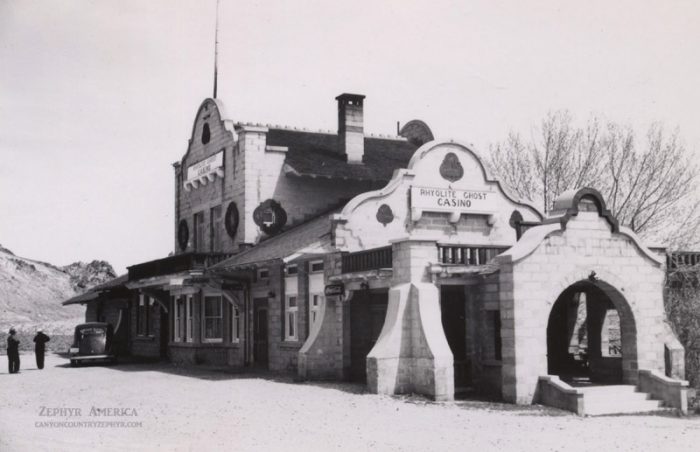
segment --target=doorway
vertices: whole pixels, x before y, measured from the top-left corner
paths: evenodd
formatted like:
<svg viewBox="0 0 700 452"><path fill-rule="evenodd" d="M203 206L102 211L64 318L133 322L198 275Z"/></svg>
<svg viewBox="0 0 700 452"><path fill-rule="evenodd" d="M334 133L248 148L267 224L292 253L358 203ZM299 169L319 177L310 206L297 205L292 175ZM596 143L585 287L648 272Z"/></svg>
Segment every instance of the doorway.
<svg viewBox="0 0 700 452"><path fill-rule="evenodd" d="M622 295L610 286L598 281L579 281L563 291L554 304L550 313L547 329L547 356L548 374L557 376L575 386L583 386L593 384L619 384L626 381L623 368L636 369L636 329L630 308Z"/></svg>
<svg viewBox="0 0 700 452"><path fill-rule="evenodd" d="M268 346L268 298L256 298L253 300L254 306L253 343L253 355L254 365L268 370L269 363Z"/></svg>
<svg viewBox="0 0 700 452"><path fill-rule="evenodd" d="M449 285L441 286L441 315L443 328L448 344L453 355L454 369L454 384L456 393L460 389L466 387L470 383L469 367L467 358L466 315L466 301L465 286L459 285L455 286Z"/></svg>
<svg viewBox="0 0 700 452"><path fill-rule="evenodd" d="M168 344L170 339L169 326L169 317L168 312L159 302L160 332L159 355L161 359L166 360L168 357Z"/></svg>
<svg viewBox="0 0 700 452"><path fill-rule="evenodd" d="M366 358L378 339L384 324L388 303L388 291L376 291L363 290L355 293L350 302L350 377L352 381L366 383Z"/></svg>

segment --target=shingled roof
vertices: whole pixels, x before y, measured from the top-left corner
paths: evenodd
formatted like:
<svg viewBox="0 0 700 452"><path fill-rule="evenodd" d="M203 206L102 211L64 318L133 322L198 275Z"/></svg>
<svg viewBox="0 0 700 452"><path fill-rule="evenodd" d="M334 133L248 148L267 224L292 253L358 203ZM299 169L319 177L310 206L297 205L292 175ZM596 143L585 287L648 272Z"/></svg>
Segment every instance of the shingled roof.
<svg viewBox="0 0 700 452"><path fill-rule="evenodd" d="M418 146L402 138L364 137L364 153L363 164L351 164L346 162L346 158L339 149L337 134L270 128L267 134L267 145L274 146L284 146L288 148L285 164L285 173L292 176L363 181L389 181L397 168L405 168Z"/></svg>
<svg viewBox="0 0 700 452"><path fill-rule="evenodd" d="M250 249L236 255L211 267L213 269L225 269L244 268L258 263L286 257L311 245L330 246L331 225L332 213L322 215L268 239Z"/></svg>
<svg viewBox="0 0 700 452"><path fill-rule="evenodd" d="M128 274L124 274L92 288L86 292L62 302L62 305L66 305L84 303L98 299L101 294L113 290L124 288L128 278Z"/></svg>

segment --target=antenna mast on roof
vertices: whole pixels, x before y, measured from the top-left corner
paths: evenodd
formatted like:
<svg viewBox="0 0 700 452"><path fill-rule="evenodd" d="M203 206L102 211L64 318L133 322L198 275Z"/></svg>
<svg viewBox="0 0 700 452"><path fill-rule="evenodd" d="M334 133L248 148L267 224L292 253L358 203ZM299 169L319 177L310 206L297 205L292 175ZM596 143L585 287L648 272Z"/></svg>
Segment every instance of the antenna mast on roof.
<svg viewBox="0 0 700 452"><path fill-rule="evenodd" d="M219 17L219 0L217 0L216 5L216 17L215 40L215 49L214 72L214 79L213 94L213 98L217 98L217 89L218 67L218 39Z"/></svg>

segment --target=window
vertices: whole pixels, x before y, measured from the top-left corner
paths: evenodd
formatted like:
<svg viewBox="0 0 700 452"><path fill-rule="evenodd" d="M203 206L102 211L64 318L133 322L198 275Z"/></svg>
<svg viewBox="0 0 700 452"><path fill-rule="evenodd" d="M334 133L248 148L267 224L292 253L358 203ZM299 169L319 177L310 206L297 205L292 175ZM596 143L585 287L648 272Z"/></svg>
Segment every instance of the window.
<svg viewBox="0 0 700 452"><path fill-rule="evenodd" d="M296 294L294 295L287 295L285 302L285 327L286 335L285 339L290 341L298 339L298 332L297 334L298 327L297 323L298 317L298 311L297 298Z"/></svg>
<svg viewBox="0 0 700 452"><path fill-rule="evenodd" d="M182 342L183 338L184 312L185 307L183 297L171 297L174 301L174 325L173 340L176 342Z"/></svg>
<svg viewBox="0 0 700 452"><path fill-rule="evenodd" d="M260 268L262 269L258 269L258 280L262 280L270 278L269 277L269 270L266 268Z"/></svg>
<svg viewBox="0 0 700 452"><path fill-rule="evenodd" d="M222 310L222 298L219 296L204 296L204 340L210 342L219 342L223 339L222 332L222 323L223 319Z"/></svg>
<svg viewBox="0 0 700 452"><path fill-rule="evenodd" d="M324 268L324 262L320 260L318 261L312 261L310 264L310 272L312 273L323 272Z"/></svg>
<svg viewBox="0 0 700 452"><path fill-rule="evenodd" d="M502 358L501 348L502 350L501 327L500 311L496 310L489 310L484 312L485 314L485 332L484 337L485 339L483 351L483 358L487 360L493 360L500 361Z"/></svg>
<svg viewBox="0 0 700 452"><path fill-rule="evenodd" d="M139 294L139 300L136 315L137 313L137 335L142 336L148 336L150 333L150 307L153 301L149 296L143 294Z"/></svg>
<svg viewBox="0 0 700 452"><path fill-rule="evenodd" d="M311 326L312 328L319 319L321 303L322 304L325 297L321 294L312 294L311 297L310 316L310 320Z"/></svg>
<svg viewBox="0 0 700 452"><path fill-rule="evenodd" d="M204 238L205 234L204 227L204 216L203 212L199 212L194 215L194 250L200 252L204 250Z"/></svg>
<svg viewBox="0 0 700 452"><path fill-rule="evenodd" d="M321 307L324 302L324 286L323 260L311 261L309 266L310 272L308 277L309 287L309 316L310 328L313 328L316 323L320 320L320 313Z"/></svg>
<svg viewBox="0 0 700 452"><path fill-rule="evenodd" d="M284 277L284 291L285 295L283 309L283 319L282 326L284 330L283 333L284 340L289 341L295 341L299 339L298 326L298 286L297 265L288 265L285 270L288 276Z"/></svg>
<svg viewBox="0 0 700 452"><path fill-rule="evenodd" d="M217 251L217 247L221 249L220 242L221 219L222 215L221 214L222 210L221 206L217 206L210 209L210 224L209 237L210 241L209 245L209 251L213 252Z"/></svg>
<svg viewBox="0 0 700 452"><path fill-rule="evenodd" d="M240 317L239 310L237 306L232 306L230 321L231 342L238 343L240 339Z"/></svg>
<svg viewBox="0 0 700 452"><path fill-rule="evenodd" d="M185 335L186 342L193 342L193 316L194 312L193 299L192 295L188 295L186 299L186 337Z"/></svg>
<svg viewBox="0 0 700 452"><path fill-rule="evenodd" d="M202 144L207 144L210 140L210 136L211 134L209 125L205 122L203 126L202 132L201 139Z"/></svg>

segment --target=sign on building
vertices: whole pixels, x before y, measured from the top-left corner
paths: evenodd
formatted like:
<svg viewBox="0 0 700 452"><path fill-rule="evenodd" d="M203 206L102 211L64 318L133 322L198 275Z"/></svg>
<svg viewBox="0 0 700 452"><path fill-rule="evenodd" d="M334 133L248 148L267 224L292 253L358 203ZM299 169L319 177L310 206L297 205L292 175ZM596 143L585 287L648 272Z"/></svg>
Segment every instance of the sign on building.
<svg viewBox="0 0 700 452"><path fill-rule="evenodd" d="M474 214L492 215L497 211L496 200L496 194L492 192L480 190L458 190L447 188L426 187L412 186L410 202L413 220L417 221L424 211L439 212L446 212L459 215L463 213Z"/></svg>
<svg viewBox="0 0 700 452"><path fill-rule="evenodd" d="M192 188L196 188L200 185L206 185L209 181L213 181L216 177L216 176L223 177L223 150L205 159L191 165L187 169L187 177L184 185L186 190L190 190Z"/></svg>

